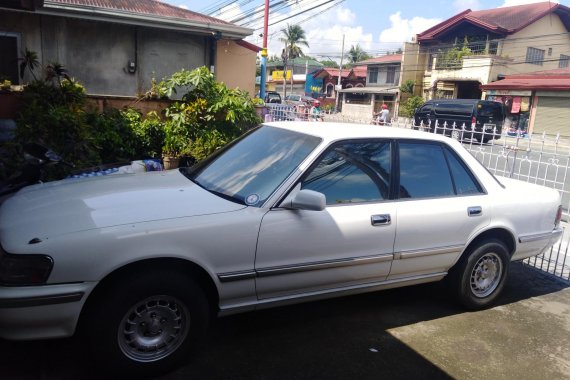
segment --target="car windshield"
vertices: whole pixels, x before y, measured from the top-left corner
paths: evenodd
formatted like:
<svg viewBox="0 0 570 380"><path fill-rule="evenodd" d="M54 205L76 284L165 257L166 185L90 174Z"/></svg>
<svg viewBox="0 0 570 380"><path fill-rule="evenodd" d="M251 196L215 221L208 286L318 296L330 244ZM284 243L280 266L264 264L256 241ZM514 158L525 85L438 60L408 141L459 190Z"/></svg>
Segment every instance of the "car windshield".
<svg viewBox="0 0 570 380"><path fill-rule="evenodd" d="M181 173L186 176L200 186L209 191L232 201L251 206L260 207L278 187L303 161L321 142L320 138L279 128L263 126L245 135L217 154L208 159L203 163L189 169L181 169Z"/></svg>

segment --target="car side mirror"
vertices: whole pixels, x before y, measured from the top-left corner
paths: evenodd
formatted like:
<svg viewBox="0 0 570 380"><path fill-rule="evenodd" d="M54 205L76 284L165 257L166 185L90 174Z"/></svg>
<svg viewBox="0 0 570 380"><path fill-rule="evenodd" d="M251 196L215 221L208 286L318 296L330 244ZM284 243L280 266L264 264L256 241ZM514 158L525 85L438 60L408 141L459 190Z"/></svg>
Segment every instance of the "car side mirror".
<svg viewBox="0 0 570 380"><path fill-rule="evenodd" d="M283 206L290 209L320 211L324 210L326 206L326 198L324 194L311 190L304 189L297 192L290 201L291 202L286 202Z"/></svg>

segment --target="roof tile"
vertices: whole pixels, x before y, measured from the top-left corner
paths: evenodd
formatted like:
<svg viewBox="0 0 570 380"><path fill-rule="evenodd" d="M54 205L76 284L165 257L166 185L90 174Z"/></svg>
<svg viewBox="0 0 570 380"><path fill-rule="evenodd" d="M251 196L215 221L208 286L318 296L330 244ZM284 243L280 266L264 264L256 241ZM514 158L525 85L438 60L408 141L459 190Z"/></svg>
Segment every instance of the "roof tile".
<svg viewBox="0 0 570 380"><path fill-rule="evenodd" d="M139 14L159 16L206 23L210 23L228 25L232 24L216 18L204 15L175 6L171 5L155 0L49 0L53 3L57 3L75 6L99 8Z"/></svg>

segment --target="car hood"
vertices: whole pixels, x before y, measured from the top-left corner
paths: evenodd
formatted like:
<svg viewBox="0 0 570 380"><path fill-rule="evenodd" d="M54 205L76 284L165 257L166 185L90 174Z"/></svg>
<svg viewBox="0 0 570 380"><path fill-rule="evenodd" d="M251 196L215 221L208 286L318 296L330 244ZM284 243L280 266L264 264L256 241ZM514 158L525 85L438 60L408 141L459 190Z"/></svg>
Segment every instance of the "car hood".
<svg viewBox="0 0 570 380"><path fill-rule="evenodd" d="M84 179L69 179L30 186L23 189L3 203L0 209L0 238L3 244L27 242L35 238L41 239L74 232L135 223L235 211L246 206L226 200L207 191L190 181L177 170L170 171L107 176Z"/></svg>

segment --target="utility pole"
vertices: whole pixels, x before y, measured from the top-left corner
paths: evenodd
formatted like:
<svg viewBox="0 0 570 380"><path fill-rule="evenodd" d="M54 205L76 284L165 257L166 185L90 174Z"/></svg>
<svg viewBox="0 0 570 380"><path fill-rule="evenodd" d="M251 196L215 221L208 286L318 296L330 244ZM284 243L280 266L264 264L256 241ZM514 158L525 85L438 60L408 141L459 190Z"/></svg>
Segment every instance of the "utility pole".
<svg viewBox="0 0 570 380"><path fill-rule="evenodd" d="M341 82L341 80L343 65L344 49L345 35L343 34L342 46L341 51L341 57L339 71L338 79L336 89L336 101L335 110L337 113L339 109L340 95L339 91L342 87Z"/></svg>
<svg viewBox="0 0 570 380"><path fill-rule="evenodd" d="M268 22L269 4L269 0L265 0L264 18L263 41L263 45L261 55L261 61L260 94L260 98L265 99L266 88L267 68L267 55L268 57L267 48Z"/></svg>

